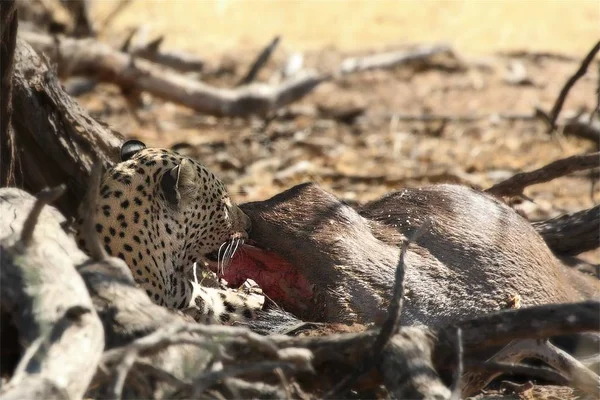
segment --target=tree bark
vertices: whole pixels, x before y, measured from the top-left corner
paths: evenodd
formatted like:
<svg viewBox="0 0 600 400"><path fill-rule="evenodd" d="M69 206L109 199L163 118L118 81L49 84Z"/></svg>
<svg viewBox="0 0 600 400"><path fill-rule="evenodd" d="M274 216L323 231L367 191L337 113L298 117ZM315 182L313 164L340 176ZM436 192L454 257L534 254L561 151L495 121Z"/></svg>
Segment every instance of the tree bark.
<svg viewBox="0 0 600 400"><path fill-rule="evenodd" d="M59 209L69 216L73 216L83 197L92 165L97 158L106 168L118 161L120 144L123 140L122 136L105 125L97 122L70 97L63 90L57 78L29 45L22 40L18 40L15 55L15 62L12 124L16 135L14 144L11 148L16 149L16 161L20 168L16 184L29 192L36 192L45 187L55 186L62 183L67 183L67 193L57 203Z"/></svg>
<svg viewBox="0 0 600 400"><path fill-rule="evenodd" d="M15 166L14 141L14 133L11 127L12 103L12 84L14 57L14 53L16 45L17 19L17 15L14 0L0 1L0 186L5 186L13 183L14 170Z"/></svg>

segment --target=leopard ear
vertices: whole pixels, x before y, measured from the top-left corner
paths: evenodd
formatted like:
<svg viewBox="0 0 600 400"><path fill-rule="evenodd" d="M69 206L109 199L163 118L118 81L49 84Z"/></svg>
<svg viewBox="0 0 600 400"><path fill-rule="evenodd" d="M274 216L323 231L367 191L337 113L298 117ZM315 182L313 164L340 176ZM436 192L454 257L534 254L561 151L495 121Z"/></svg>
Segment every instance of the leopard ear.
<svg viewBox="0 0 600 400"><path fill-rule="evenodd" d="M183 159L179 165L171 169L164 174L161 179L161 188L166 199L171 205L176 206L180 205L182 201L190 198L196 189L196 172L193 164L189 160Z"/></svg>
<svg viewBox="0 0 600 400"><path fill-rule="evenodd" d="M127 161L137 153L142 150L146 148L146 145L142 142L138 140L128 140L122 144L120 151L120 157L121 161Z"/></svg>

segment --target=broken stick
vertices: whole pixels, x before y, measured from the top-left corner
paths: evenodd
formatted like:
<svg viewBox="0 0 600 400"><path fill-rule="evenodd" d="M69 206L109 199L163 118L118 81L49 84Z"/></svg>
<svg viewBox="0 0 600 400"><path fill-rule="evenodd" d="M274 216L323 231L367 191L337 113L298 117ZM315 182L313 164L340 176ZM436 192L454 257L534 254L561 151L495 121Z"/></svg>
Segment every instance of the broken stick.
<svg viewBox="0 0 600 400"><path fill-rule="evenodd" d="M593 59L600 49L600 42L599 40L582 61L578 69L567 81L563 87L550 113L549 118L550 126L548 131L551 132L556 128L556 121L568 94L568 93L580 77L581 78L586 73L589 66Z"/></svg>
<svg viewBox="0 0 600 400"><path fill-rule="evenodd" d="M600 167L600 152L595 152L589 154L577 155L555 161L531 172L527 172L519 173L506 180L499 183L486 190L489 193L498 196L514 196L521 195L526 187L536 184L547 182L577 171Z"/></svg>

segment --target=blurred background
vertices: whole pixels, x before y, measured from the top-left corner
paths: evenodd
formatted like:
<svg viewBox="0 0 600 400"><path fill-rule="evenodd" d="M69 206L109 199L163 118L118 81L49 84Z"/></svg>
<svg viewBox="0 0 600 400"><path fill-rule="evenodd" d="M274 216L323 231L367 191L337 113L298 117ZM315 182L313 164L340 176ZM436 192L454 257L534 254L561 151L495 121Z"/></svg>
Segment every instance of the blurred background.
<svg viewBox="0 0 600 400"><path fill-rule="evenodd" d="M116 51L132 53L158 39L157 51L201 60L201 67L183 71L158 63L154 66L187 82L199 83L234 93L253 85L274 89L306 72L328 77L295 101L262 114L239 117L212 115L152 93L132 91L106 79L61 74L66 88L94 115L127 137L137 138L152 146L171 147L198 159L222 177L238 202L264 199L303 181L315 181L351 204L369 201L397 188L447 182L461 183L484 189L518 172L535 169L557 159L597 149L597 122L599 67L597 59L569 93L558 119L559 128L550 134L542 116L548 114L564 84L600 37L600 3L594 0L557 1L543 0L515 1L297 1L219 0L215 1L93 0L84 3L91 30L78 34L72 11L74 2L21 0L22 29L64 34L83 41L87 35ZM533 220L590 207L600 198L597 187L598 171L584 172L526 189L529 200L515 199L515 206ZM276 36L280 39L250 85L242 81L260 53ZM344 66L377 59L377 55L396 56L395 63L344 72ZM570 128L574 120L591 127L590 136Z"/></svg>
<svg viewBox="0 0 600 400"><path fill-rule="evenodd" d="M242 48L259 49L275 35L281 35L286 41L281 45L296 51L313 51L329 48L345 51L361 51L381 48L388 45L445 41L452 44L457 51L472 55L487 55L499 51L518 50L557 51L577 56L585 53L600 34L600 6L597 1L578 0L570 1L548 0L430 0L426 1L356 0L156 0L134 0L113 20L112 29L120 31L147 23L155 33L168 33L164 43L169 47L178 48L208 56L230 51L238 51ZM95 20L101 20L110 14L121 0L97 0L92 5L92 15Z"/></svg>

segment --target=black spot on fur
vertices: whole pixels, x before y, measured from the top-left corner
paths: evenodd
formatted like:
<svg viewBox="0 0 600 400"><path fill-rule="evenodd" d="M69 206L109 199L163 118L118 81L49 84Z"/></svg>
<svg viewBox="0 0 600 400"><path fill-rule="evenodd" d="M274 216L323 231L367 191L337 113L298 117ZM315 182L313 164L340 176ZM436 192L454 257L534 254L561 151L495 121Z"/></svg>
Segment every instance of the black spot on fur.
<svg viewBox="0 0 600 400"><path fill-rule="evenodd" d="M197 307L201 310L204 310L204 305L205 303L203 299L199 296L195 298L195 303Z"/></svg>
<svg viewBox="0 0 600 400"><path fill-rule="evenodd" d="M230 321L230 315L225 313L221 313L219 317L219 320L224 323Z"/></svg>
<svg viewBox="0 0 600 400"><path fill-rule="evenodd" d="M236 310L235 306L232 304L226 301L222 304L225 306L226 311L228 311L230 313L234 313Z"/></svg>

